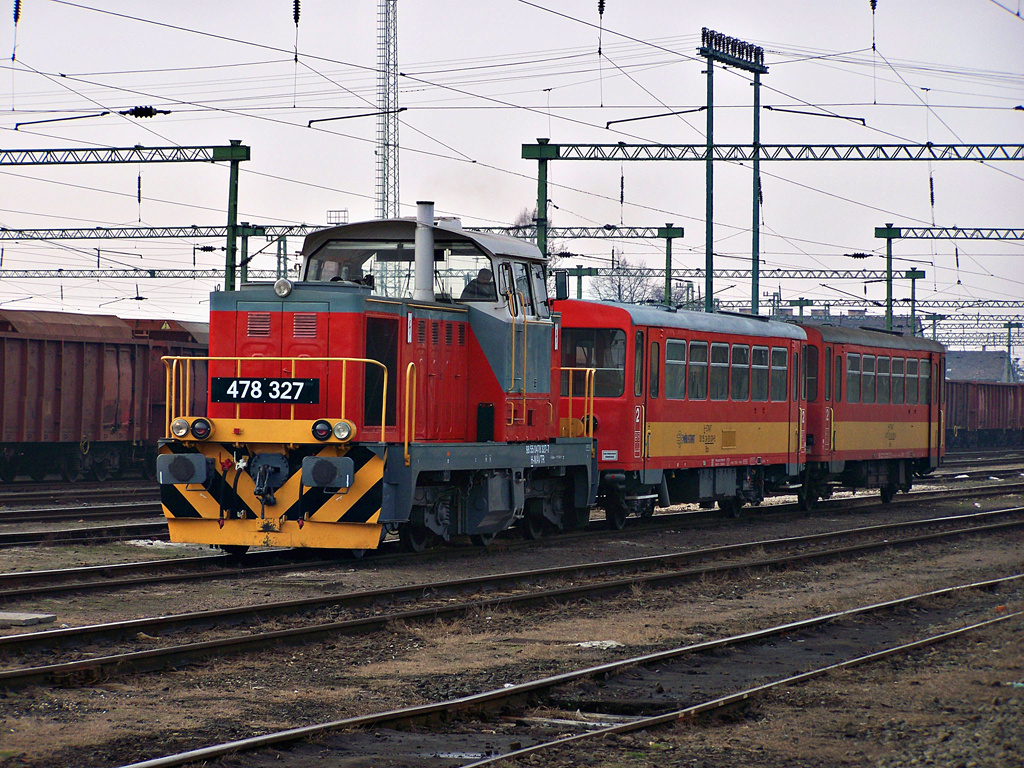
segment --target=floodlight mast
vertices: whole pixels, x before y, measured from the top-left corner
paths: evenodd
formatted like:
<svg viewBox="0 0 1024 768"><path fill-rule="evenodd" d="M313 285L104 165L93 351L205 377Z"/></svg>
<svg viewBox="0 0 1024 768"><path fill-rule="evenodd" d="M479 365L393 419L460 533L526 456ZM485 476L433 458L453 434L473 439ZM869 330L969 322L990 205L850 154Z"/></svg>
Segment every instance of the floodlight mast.
<svg viewBox="0 0 1024 768"><path fill-rule="evenodd" d="M702 31L702 44L697 53L707 59L707 122L706 187L706 228L705 312L714 312L713 291L713 217L714 151L713 128L713 71L715 61L754 74L753 171L752 270L751 313L757 315L759 310L759 222L760 188L759 176L760 142L759 114L760 108L760 75L769 72L764 63L763 48L711 30L705 27Z"/></svg>

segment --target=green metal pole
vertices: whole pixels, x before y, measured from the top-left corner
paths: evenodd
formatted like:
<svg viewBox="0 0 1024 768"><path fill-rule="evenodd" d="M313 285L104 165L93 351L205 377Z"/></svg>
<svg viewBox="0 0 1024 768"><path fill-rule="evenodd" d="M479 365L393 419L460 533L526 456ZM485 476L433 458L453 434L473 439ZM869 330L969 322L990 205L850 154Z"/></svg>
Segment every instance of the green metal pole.
<svg viewBox="0 0 1024 768"><path fill-rule="evenodd" d="M759 218L760 196L759 158L760 150L760 125L759 121L760 103L760 72L755 71L753 83L754 91L753 118L753 210L752 233L752 273L751 296L751 313L755 315L759 314Z"/></svg>
<svg viewBox="0 0 1024 768"><path fill-rule="evenodd" d="M541 155L538 159L538 187L537 210L537 246L543 255L547 257L547 231L548 227L547 208L548 195L547 190L547 167L548 161L541 151ZM547 144L550 139L544 138L538 138L538 143L542 145Z"/></svg>
<svg viewBox="0 0 1024 768"><path fill-rule="evenodd" d="M239 159L231 159L230 164L230 169L227 232L225 282L225 291L231 291L235 290L237 222ZM240 140L231 140L231 146L240 145Z"/></svg>
<svg viewBox="0 0 1024 768"><path fill-rule="evenodd" d="M713 60L708 56L707 65L707 113L706 132L707 136L706 157L706 241L705 312L710 313L714 312L713 269L714 265L713 250L713 217L714 213L713 196L713 150L714 146L713 133Z"/></svg>
<svg viewBox="0 0 1024 768"><path fill-rule="evenodd" d="M666 259L665 272L664 295L665 305L669 307L672 305L671 273L672 269L672 237L666 237ZM672 223L666 223L666 229L671 228Z"/></svg>
<svg viewBox="0 0 1024 768"><path fill-rule="evenodd" d="M248 250L249 222L242 222L240 226L241 234L241 245L239 271L239 281L241 285L247 283L248 263Z"/></svg>

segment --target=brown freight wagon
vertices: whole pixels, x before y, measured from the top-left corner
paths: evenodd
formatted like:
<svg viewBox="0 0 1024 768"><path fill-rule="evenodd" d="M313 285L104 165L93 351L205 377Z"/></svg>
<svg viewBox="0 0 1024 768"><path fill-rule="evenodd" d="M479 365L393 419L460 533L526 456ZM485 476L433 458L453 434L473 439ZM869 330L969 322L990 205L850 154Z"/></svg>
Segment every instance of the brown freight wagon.
<svg viewBox="0 0 1024 768"><path fill-rule="evenodd" d="M945 423L947 436L947 448L956 449L983 447L1024 447L1024 383L1005 383L958 381L946 381Z"/></svg>
<svg viewBox="0 0 1024 768"><path fill-rule="evenodd" d="M139 468L148 475L153 472L157 439L164 436L166 387L162 355L206 355L208 336L207 324L54 312L0 310L0 380L4 384L0 405L0 481L9 482L20 473L41 481L49 473L59 473L70 482L89 476L102 481L118 475L128 468Z"/></svg>

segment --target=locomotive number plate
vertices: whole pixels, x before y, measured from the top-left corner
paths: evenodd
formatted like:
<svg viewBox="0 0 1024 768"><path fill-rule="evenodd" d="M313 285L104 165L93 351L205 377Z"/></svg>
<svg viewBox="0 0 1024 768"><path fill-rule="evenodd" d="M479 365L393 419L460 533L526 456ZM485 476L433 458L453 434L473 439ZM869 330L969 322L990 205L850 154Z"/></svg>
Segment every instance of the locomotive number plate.
<svg viewBox="0 0 1024 768"><path fill-rule="evenodd" d="M211 383L211 401L217 403L268 403L315 404L319 402L319 379L285 378L243 378L213 377Z"/></svg>

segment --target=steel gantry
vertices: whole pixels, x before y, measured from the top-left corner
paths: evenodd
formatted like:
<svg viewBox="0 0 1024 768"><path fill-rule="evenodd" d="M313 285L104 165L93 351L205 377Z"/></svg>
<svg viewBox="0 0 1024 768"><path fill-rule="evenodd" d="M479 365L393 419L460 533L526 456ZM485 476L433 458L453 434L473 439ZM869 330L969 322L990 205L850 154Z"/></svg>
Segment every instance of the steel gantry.
<svg viewBox="0 0 1024 768"><path fill-rule="evenodd" d="M522 144L522 158L538 160L538 246L546 253L546 217L548 193L547 166L551 160L625 161L701 161L709 164L715 160L732 162L777 161L1024 161L1024 144L968 144L946 145L932 144L822 145L813 144L793 145L767 145L756 143L745 145L714 145L710 143L702 145L630 144L552 144L548 138L539 138L536 144ZM707 255L705 311L713 311L713 270L711 245L706 243ZM752 305L756 305L757 297L752 297Z"/></svg>
<svg viewBox="0 0 1024 768"><path fill-rule="evenodd" d="M148 147L138 146L126 148L74 148L11 150L0 150L0 165L48 165L205 162L228 162L230 166L229 189L227 211L225 285L226 290L235 290L236 255L238 228L237 215L239 162L250 160L250 147L232 139L229 146L193 147Z"/></svg>

